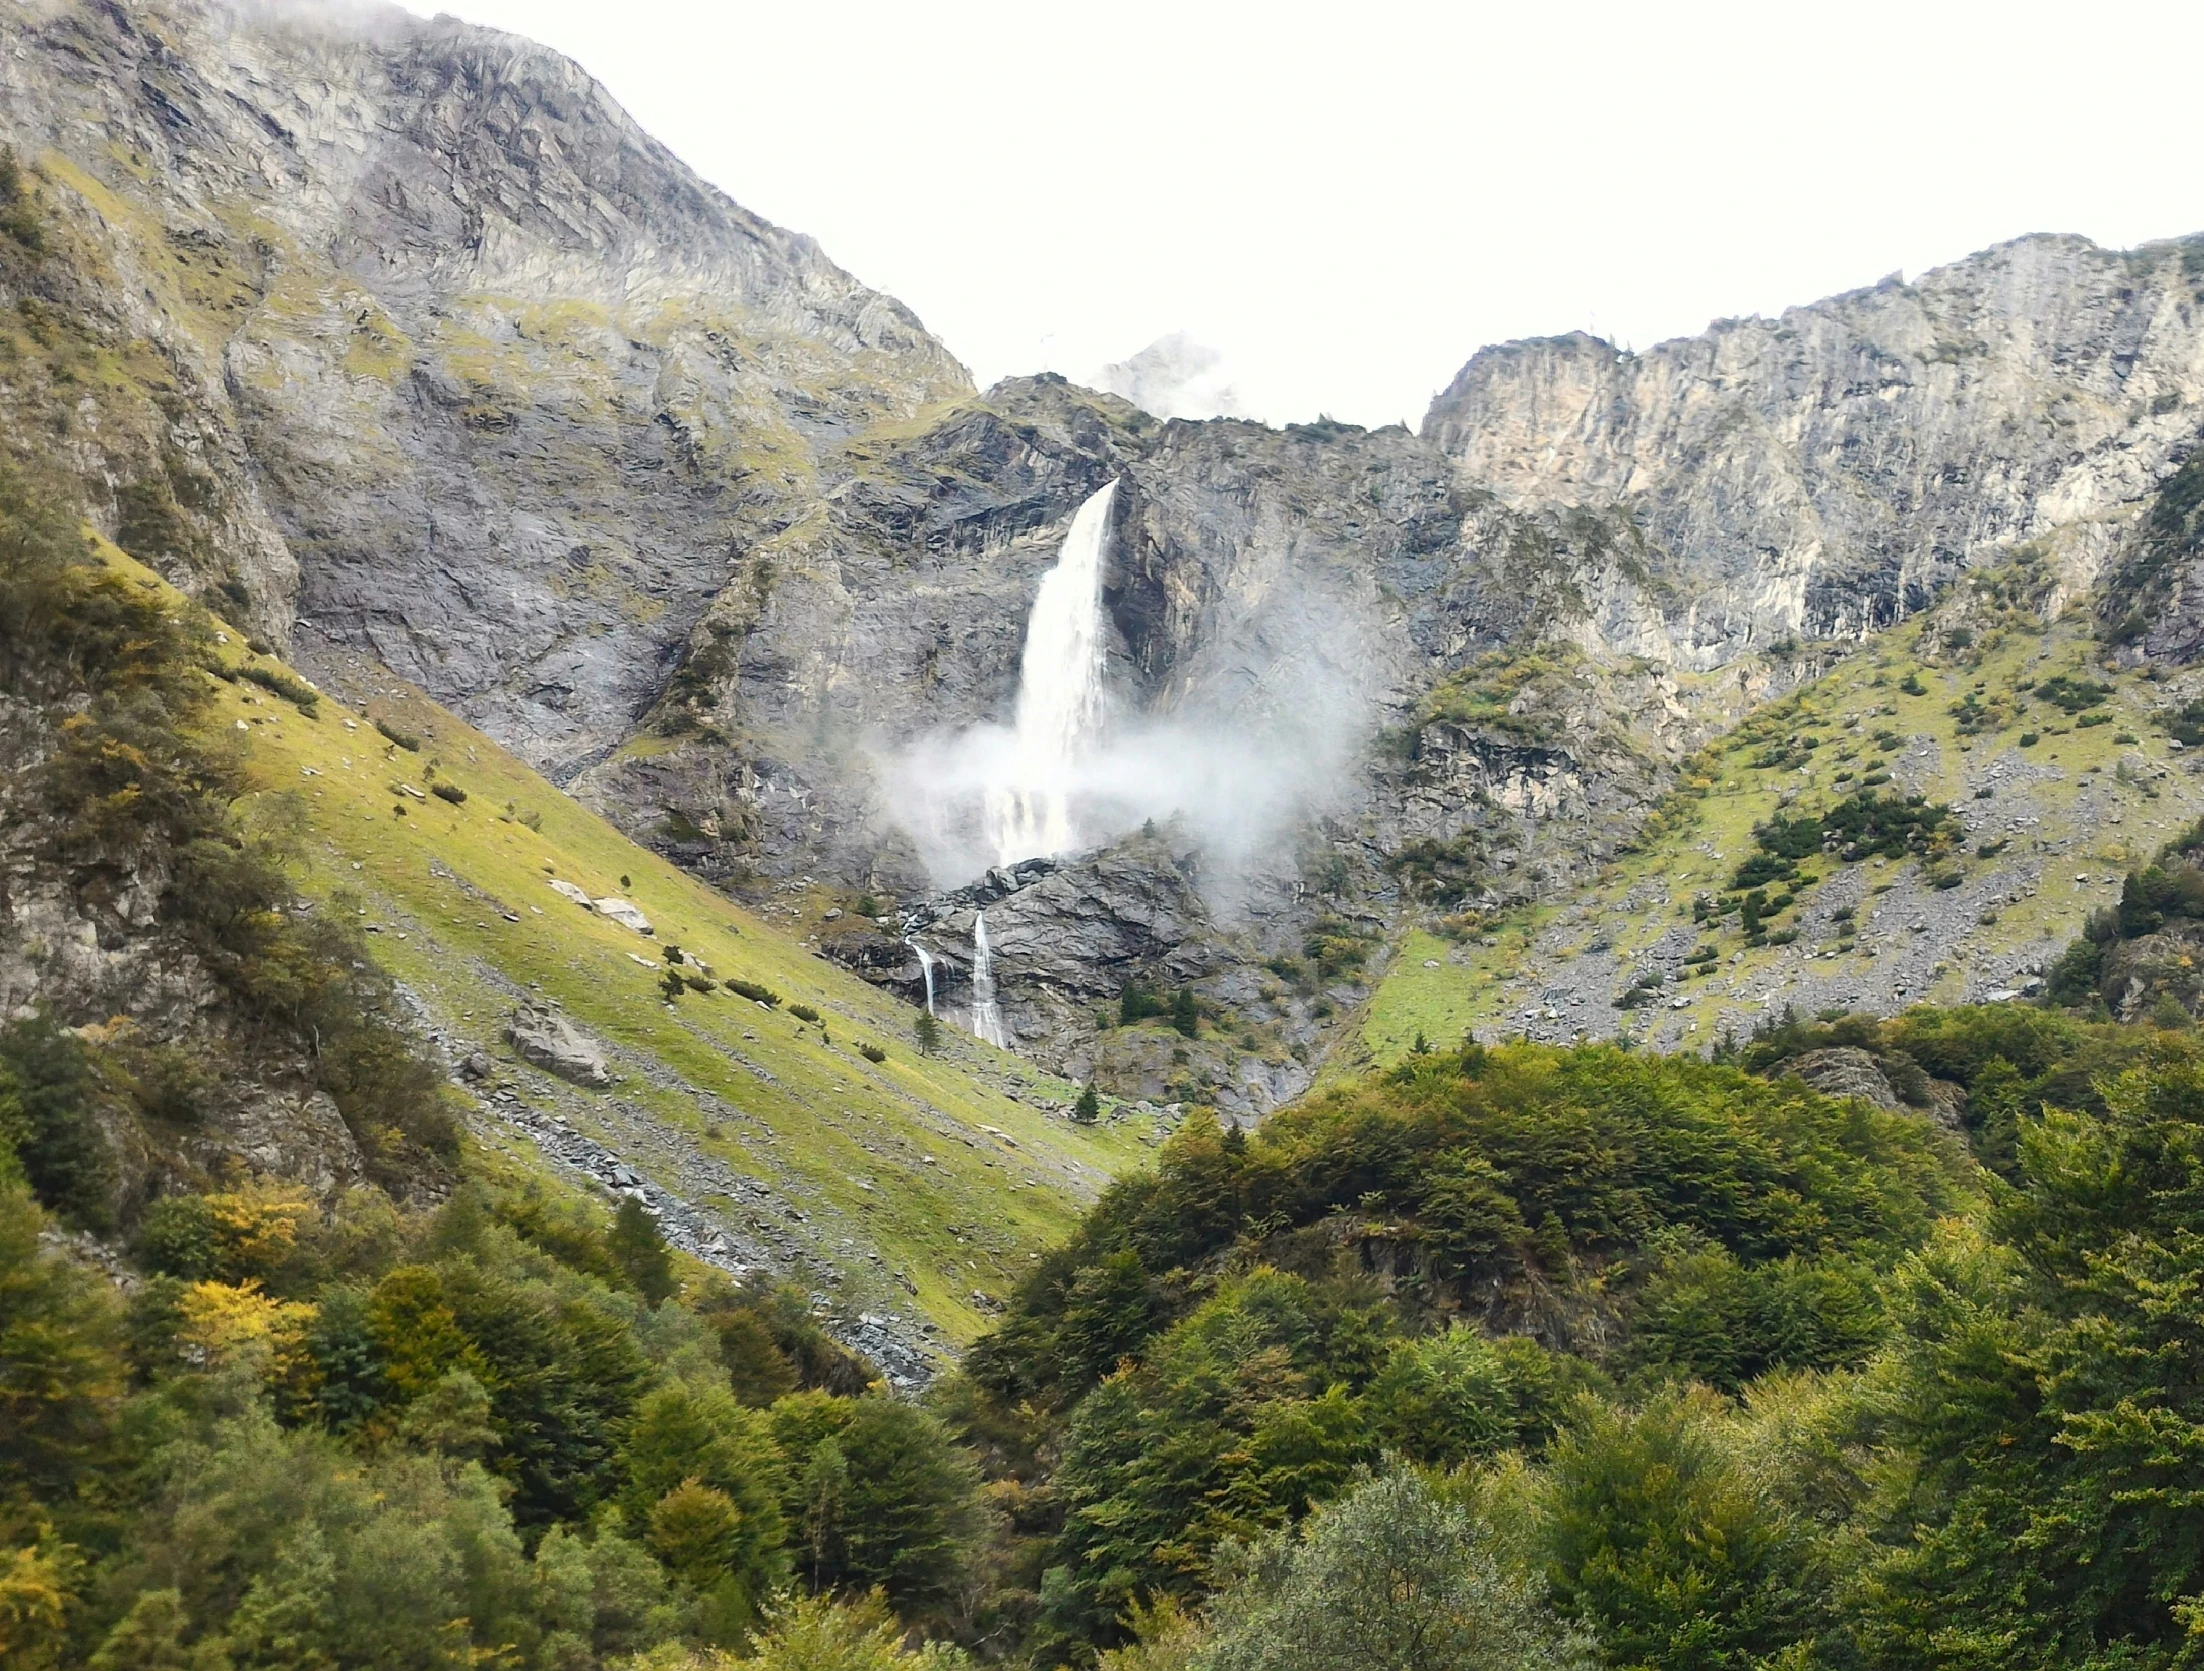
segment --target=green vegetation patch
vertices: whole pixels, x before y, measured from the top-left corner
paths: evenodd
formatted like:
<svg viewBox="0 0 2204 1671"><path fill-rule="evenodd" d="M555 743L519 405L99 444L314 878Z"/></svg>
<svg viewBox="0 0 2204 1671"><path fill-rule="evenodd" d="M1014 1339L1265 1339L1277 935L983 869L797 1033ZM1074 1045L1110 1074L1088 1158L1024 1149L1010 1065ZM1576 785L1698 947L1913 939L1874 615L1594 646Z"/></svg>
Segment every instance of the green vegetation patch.
<svg viewBox="0 0 2204 1671"><path fill-rule="evenodd" d="M2102 704L2113 692L2113 687L2091 680L2060 674L2034 685L2032 694L2070 714L2077 714Z"/></svg>

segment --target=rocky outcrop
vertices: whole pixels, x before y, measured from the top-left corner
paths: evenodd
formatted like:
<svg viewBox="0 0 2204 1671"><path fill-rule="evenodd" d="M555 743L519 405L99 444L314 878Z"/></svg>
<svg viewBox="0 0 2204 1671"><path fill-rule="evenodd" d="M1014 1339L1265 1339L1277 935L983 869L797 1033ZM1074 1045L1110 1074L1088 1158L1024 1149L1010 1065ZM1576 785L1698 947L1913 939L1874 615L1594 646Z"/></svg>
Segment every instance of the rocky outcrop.
<svg viewBox="0 0 2204 1671"><path fill-rule="evenodd" d="M1864 1049L1839 1046L1805 1052L1783 1063L1783 1071L1801 1080L1810 1088L1831 1098L1858 1098L1889 1112L1898 1112L1905 1106L1874 1056Z"/></svg>
<svg viewBox="0 0 2204 1671"><path fill-rule="evenodd" d="M2097 610L2115 662L2124 666L2186 666L2204 658L2204 446L2194 447L2131 531L2105 581Z"/></svg>
<svg viewBox="0 0 2204 1671"><path fill-rule="evenodd" d="M613 1080L603 1045L583 1032L555 1008L547 1005L525 1005L515 1011L508 1023L505 1037L523 1059L574 1084L595 1088L609 1087Z"/></svg>
<svg viewBox="0 0 2204 1671"><path fill-rule="evenodd" d="M2186 1015L2204 1014L2204 922L2177 919L2151 934L2113 941L2105 950L2099 989L2113 1016L2122 1021L2148 1020L2160 1004L2170 1004Z"/></svg>
<svg viewBox="0 0 2204 1671"><path fill-rule="evenodd" d="M315 1086L314 1066L300 1041L267 1024L210 965L203 942L176 921L177 853L163 841L86 852L48 798L48 774L65 726L85 702L17 639L18 622L0 622L0 662L18 689L0 693L0 1025L44 1019L76 1033L100 1065L86 1104L101 1137L98 1167L108 1217L127 1224L161 1194L255 1175L296 1183L325 1202L370 1179L359 1141L329 1094ZM439 1184L425 1168L412 1182L426 1194ZM280 910L306 916L305 902L286 902Z"/></svg>

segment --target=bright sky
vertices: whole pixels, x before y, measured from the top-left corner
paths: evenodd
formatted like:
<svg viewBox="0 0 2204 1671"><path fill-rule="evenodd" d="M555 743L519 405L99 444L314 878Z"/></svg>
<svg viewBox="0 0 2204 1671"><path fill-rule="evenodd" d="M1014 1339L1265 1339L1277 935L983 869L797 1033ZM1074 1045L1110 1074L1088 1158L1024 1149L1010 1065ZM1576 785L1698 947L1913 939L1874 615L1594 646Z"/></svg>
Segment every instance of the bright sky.
<svg viewBox="0 0 2204 1671"><path fill-rule="evenodd" d="M2029 230L2080 232L2112 246L2204 230L2196 80L2204 55L2204 5L2194 0L1858 0L1748 4L1356 0L1348 5L1139 0L1076 7L1039 0L781 0L409 0L541 39L579 60L682 157L749 208L816 237L837 262L911 306L981 380L1046 368L1080 379L1177 329L1219 348L1249 407L1270 419L1418 420L1431 396L1480 343L1584 328L1634 346L1935 265Z"/></svg>

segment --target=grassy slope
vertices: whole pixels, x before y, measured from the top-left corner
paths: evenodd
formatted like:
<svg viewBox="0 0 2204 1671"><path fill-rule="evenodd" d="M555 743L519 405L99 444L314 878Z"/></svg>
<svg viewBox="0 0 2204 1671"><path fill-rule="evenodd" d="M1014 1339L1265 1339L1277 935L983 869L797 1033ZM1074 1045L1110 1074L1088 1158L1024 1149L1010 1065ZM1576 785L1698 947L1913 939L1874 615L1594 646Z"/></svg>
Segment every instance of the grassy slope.
<svg viewBox="0 0 2204 1671"><path fill-rule="evenodd" d="M1001 1296L1034 1250L1061 1237L1109 1177L1138 1161L1157 1134L1136 1118L1080 1128L1036 1101L1068 1102L1077 1091L959 1035L928 1060L911 1043L911 1009L820 959L701 883L634 844L419 692L385 677L396 698L374 704L375 716L422 739L418 754L389 745L368 719L325 696L315 717L246 680L221 687L216 724L247 739L257 818L281 819L280 795L304 811L301 890L321 907L358 911L386 965L416 994L455 1055L477 1047L497 1057L500 1079L616 1150L657 1183L719 1212L731 1230L795 1252L794 1276L837 1267L841 1301L852 1309L911 1310L912 1298L894 1277L906 1273L919 1310L953 1339L969 1338L984 1322L967 1298L976 1290ZM506 1017L526 989L537 988L612 1049L617 1084L606 1092L577 1091L518 1063L501 1037ZM830 1034L722 991L664 1002L661 947L673 941L721 976L752 980L820 1011ZM768 1185L772 1203L707 1198L663 1170L703 1156ZM549 888L553 876L637 903L657 931L651 939L571 903ZM395 784L427 789L429 767L468 793L463 806L398 793ZM231 630L217 652L231 665L276 666ZM531 1146L484 1119L483 1140L527 1154ZM885 1045L889 1060L876 1066L857 1052L865 1040ZM158 584L110 547L107 557Z"/></svg>
<svg viewBox="0 0 2204 1671"><path fill-rule="evenodd" d="M1781 727L1826 739L1806 769L1752 766L1761 746L1735 734L1712 748L1708 786L1673 829L1605 871L1592 887L1515 914L1465 946L1412 932L1365 1012L1361 1051L1341 1052L1341 1062L1398 1059L1419 1032L1441 1045L1471 1030L1487 1037L1627 1033L1659 1047L1700 1046L1725 1024L1744 1032L1763 1011L1795 1002L1803 1012L1848 1003L1885 1012L1918 1001L1954 1002L2006 987L2073 936L2087 911L2116 899L2121 874L2204 811L2204 794L2150 720L2165 693L2092 664L2084 610L2047 628L2009 630L1973 664L1930 667L1918 655L1920 624L1894 628L1770 711L1797 710ZM1842 866L1826 857L1807 867L1822 880L1772 926L1799 930L1795 944L1745 948L1734 918L1717 935L1694 930L1689 907L1696 892L1721 890L1753 845L1753 829L1789 797L1814 810L1843 795L1834 775L1887 757L1870 739L1881 728L1906 739L1888 755L1891 784L1951 805L1969 823L1955 890L1928 888L1918 862ZM2032 698L1995 729L1964 737L1949 707L1979 683L1992 697L2061 672L2115 684L2110 724L2082 728L2054 706ZM1657 1005L1625 1013L1611 1003L1641 972L1711 940L1722 952L1716 975L1663 986ZM1852 904L1859 932L1848 951L1834 909ZM1984 860L1976 848L2003 836L2006 850ZM1919 696L1900 689L1909 672L1926 688Z"/></svg>

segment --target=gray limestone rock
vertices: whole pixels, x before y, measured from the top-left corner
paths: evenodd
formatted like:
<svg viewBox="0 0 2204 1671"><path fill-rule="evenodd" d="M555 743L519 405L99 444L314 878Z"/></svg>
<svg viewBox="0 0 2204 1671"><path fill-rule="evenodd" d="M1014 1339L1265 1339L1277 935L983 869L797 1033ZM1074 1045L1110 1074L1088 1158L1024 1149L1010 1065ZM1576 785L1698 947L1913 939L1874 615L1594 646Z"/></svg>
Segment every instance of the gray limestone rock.
<svg viewBox="0 0 2204 1671"><path fill-rule="evenodd" d="M701 182L570 61L512 36L372 5L189 0L25 0L0 15L0 137L47 166L35 189L70 259L39 280L118 364L159 363L59 443L98 524L300 656L309 671L363 653L422 685L645 841L737 889L817 881L933 906L957 962L957 904L984 856L930 804L911 764L926 743L1013 717L1026 619L1077 505L1119 480L1104 594L1109 693L1118 722L1212 743L1241 823L1185 806L1198 863L1176 881L1125 857L1122 827L1001 904L1002 1002L1020 1045L1068 1068L1092 1059L1093 1012L1131 974L1187 983L1273 1034L1225 1065L1219 1097L1296 1084L1336 1030L1309 999L1265 997L1262 971L1343 915L1377 933L1434 906L1508 907L1566 888L1616 853L1699 742L1816 668L1814 640L1848 639L1930 606L1958 573L2034 548L2051 578L2031 606L2055 614L2109 570L2107 632L2134 657L2187 657L2200 645L2194 499L2179 487L2204 408L2203 242L2109 252L2076 237L2028 237L1931 272L1628 354L1583 335L1482 350L1435 402L1421 429L1159 419L1051 376L1008 381L984 395L908 311ZM905 991L917 972L876 925L824 948ZM1553 666L1501 702L1459 703L1464 680L1535 654ZM0 414L28 427L51 394L26 370L0 392ZM55 955L82 956L80 932L56 924Z"/></svg>
<svg viewBox="0 0 2204 1671"><path fill-rule="evenodd" d="M531 1004L516 1009L508 1024L505 1035L521 1058L572 1083L602 1089L613 1082L603 1045L579 1030L562 1013L548 1006Z"/></svg>
<svg viewBox="0 0 2204 1671"><path fill-rule="evenodd" d="M122 406L172 412L119 468L86 458L93 508L112 530L124 517L94 478L160 478L192 536L153 556L196 588L238 581L253 619L311 663L318 644L364 648L559 776L612 749L656 698L682 642L745 550L814 512L814 462L858 430L970 391L966 373L905 309L838 270L811 241L753 216L695 176L567 58L514 36L368 3L262 5L222 0L32 0L0 14L0 131L25 157L60 154L42 195L122 279L85 303L109 337L158 343L180 390Z"/></svg>
<svg viewBox="0 0 2204 1671"><path fill-rule="evenodd" d="M1702 669L1782 637L1854 636L1920 609L1960 570L2043 540L2059 559L2062 582L2050 608L2086 592L2129 524L2195 437L2204 400L2204 324L2195 238L2114 252L2073 236L2023 237L1903 283L1896 279L1767 318L1734 319L1636 355L1582 334L1483 349L1435 401L1422 430L1474 482L1514 505L1609 504L1625 507L1658 560L1653 572L1618 562L1597 579L1589 620L1611 646ZM1689 584L1663 595L1658 561Z"/></svg>

